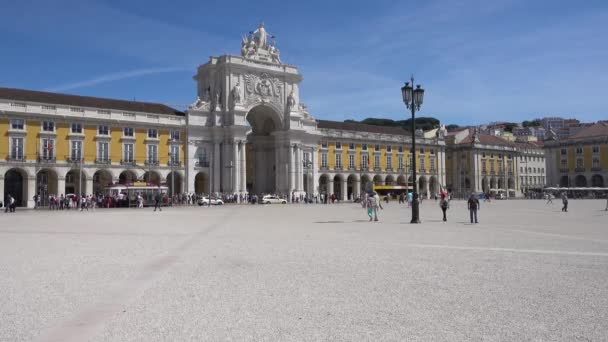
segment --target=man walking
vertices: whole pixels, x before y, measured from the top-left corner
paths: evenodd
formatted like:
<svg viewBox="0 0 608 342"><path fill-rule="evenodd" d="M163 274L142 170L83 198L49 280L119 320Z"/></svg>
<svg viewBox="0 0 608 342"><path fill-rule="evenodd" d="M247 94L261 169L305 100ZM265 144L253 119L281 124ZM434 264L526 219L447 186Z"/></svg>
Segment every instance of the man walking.
<svg viewBox="0 0 608 342"><path fill-rule="evenodd" d="M547 203L545 204L553 204L552 200L553 198L552 194L550 193L548 193L547 198Z"/></svg>
<svg viewBox="0 0 608 342"><path fill-rule="evenodd" d="M159 188L158 191L155 197L155 204L154 213L157 209L158 207L159 211L162 211L161 204L161 200L162 198L161 193Z"/></svg>
<svg viewBox="0 0 608 342"><path fill-rule="evenodd" d="M446 222L447 222L446 212L449 207L449 204L444 195L441 196L440 207L443 213L443 221Z"/></svg>
<svg viewBox="0 0 608 342"><path fill-rule="evenodd" d="M568 199L566 194L564 193L562 196L562 204L563 202L562 212L567 212L568 210Z"/></svg>
<svg viewBox="0 0 608 342"><path fill-rule="evenodd" d="M478 199L472 194L471 195L468 201L468 207L470 214L470 222L473 223L478 223L477 214L478 209L480 209L480 204Z"/></svg>

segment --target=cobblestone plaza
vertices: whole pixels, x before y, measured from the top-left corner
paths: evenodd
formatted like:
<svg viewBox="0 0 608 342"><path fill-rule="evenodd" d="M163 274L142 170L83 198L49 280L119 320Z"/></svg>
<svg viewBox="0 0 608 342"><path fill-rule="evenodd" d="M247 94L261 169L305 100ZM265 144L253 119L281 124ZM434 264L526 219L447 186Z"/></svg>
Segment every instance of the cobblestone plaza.
<svg viewBox="0 0 608 342"><path fill-rule="evenodd" d="M151 208L59 212L23 210L1 216L0 235L0 341L280 341L360 340L425 341L608 341L608 240L606 202L597 200L571 200L569 212L562 213L558 202L550 206L543 201L512 200L481 203L480 224L469 225L464 201L453 201L444 224L437 203L428 199L421 204L422 225L409 225L410 211L393 201L380 212L380 222L368 223L366 213L358 204L316 205L236 205L170 208L154 213Z"/></svg>

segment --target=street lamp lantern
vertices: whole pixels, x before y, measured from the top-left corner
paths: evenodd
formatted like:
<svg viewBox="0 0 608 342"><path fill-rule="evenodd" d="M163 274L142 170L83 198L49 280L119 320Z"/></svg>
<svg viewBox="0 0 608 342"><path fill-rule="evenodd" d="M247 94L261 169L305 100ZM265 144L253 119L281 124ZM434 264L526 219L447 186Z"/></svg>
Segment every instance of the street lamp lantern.
<svg viewBox="0 0 608 342"><path fill-rule="evenodd" d="M410 108L410 104L412 100L412 90L413 90L412 86L410 86L409 82L406 82L404 86L401 88L402 92L403 100L405 104L408 109Z"/></svg>
<svg viewBox="0 0 608 342"><path fill-rule="evenodd" d="M412 215L411 223L420 223L419 214L419 203L416 174L416 144L415 140L416 136L415 113L417 110L419 111L423 102L424 93L424 89L419 85L417 85L415 90L413 87L414 83L414 79L412 75L410 82L406 82L404 86L401 89L403 100L406 108L411 110L411 130L412 146L410 155L411 157L411 163L413 183Z"/></svg>

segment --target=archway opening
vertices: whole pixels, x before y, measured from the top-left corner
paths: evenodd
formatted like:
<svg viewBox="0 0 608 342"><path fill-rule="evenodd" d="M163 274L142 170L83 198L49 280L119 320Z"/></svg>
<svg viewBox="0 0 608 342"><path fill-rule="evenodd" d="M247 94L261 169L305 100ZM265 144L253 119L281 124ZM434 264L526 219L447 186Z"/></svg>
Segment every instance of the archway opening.
<svg viewBox="0 0 608 342"><path fill-rule="evenodd" d="M371 180L369 175L362 175L361 178L361 195L369 189L371 192Z"/></svg>
<svg viewBox="0 0 608 342"><path fill-rule="evenodd" d="M436 177L435 176L431 176L429 179L429 195L433 197L437 196L439 192L438 186L438 182Z"/></svg>
<svg viewBox="0 0 608 342"><path fill-rule="evenodd" d="M329 178L328 176L324 174L319 177L319 193L324 195L328 195L328 188Z"/></svg>
<svg viewBox="0 0 608 342"><path fill-rule="evenodd" d="M575 186L578 187L587 187L587 180L585 176L581 175L577 175L575 179Z"/></svg>
<svg viewBox="0 0 608 342"><path fill-rule="evenodd" d="M168 194L174 195L181 194L182 192L182 177L177 171L173 171L168 174L166 178L166 184L168 188Z"/></svg>
<svg viewBox="0 0 608 342"><path fill-rule="evenodd" d="M161 183L161 177L159 173L155 171L148 171L144 173L143 177L143 181L149 184L154 185L160 185Z"/></svg>
<svg viewBox="0 0 608 342"><path fill-rule="evenodd" d="M344 192L344 189L342 189L343 181L343 179L341 175L336 175L335 177L334 175L333 186L333 194L335 194L336 198L336 199L340 200L343 198L342 196Z"/></svg>
<svg viewBox="0 0 608 342"><path fill-rule="evenodd" d="M489 193L490 190L489 189L488 179L485 177L483 178L482 179L482 191L485 193Z"/></svg>
<svg viewBox="0 0 608 342"><path fill-rule="evenodd" d="M49 197L52 195L59 196L60 192L58 188L58 177L56 172L50 169L43 169L37 172L36 179L36 194L41 196L41 205L45 206L49 206Z"/></svg>
<svg viewBox="0 0 608 342"><path fill-rule="evenodd" d="M356 181L357 177L356 176L352 174L348 176L347 181L347 198L348 200L352 200L356 197L358 193L358 189L356 189Z"/></svg>
<svg viewBox="0 0 608 342"><path fill-rule="evenodd" d="M246 149L246 153L251 153L253 156L247 156L247 161L252 163L251 168L247 167L247 183L251 184L251 188L253 192L258 194L269 193L278 193L281 191L288 193L295 189L289 189L288 183L289 165L288 161L289 153L292 153L291 148L283 149L284 155L278 155L275 152L277 143L273 133L281 129L282 127L280 116L273 108L265 105L259 105L251 109L246 115L246 119L250 126L251 130L247 137L247 141L251 146ZM282 175L280 182L276 179L278 174Z"/></svg>
<svg viewBox="0 0 608 342"><path fill-rule="evenodd" d="M112 177L111 173L107 170L97 170L93 175L93 192L98 195L104 194L105 188L112 185Z"/></svg>
<svg viewBox="0 0 608 342"><path fill-rule="evenodd" d="M137 181L137 177L135 173L133 171L129 170L124 170L126 171L122 171L119 176L119 184L131 184Z"/></svg>
<svg viewBox="0 0 608 342"><path fill-rule="evenodd" d="M602 175L597 175L597 174L592 176L591 181L592 187L604 187L604 181Z"/></svg>
<svg viewBox="0 0 608 342"><path fill-rule="evenodd" d="M383 181L382 176L378 175L375 175L373 179L374 186L375 185L382 185L383 183Z"/></svg>
<svg viewBox="0 0 608 342"><path fill-rule="evenodd" d="M65 182L65 194L75 194L80 196L85 195L84 192L86 184L86 177L85 172L74 169L69 171L66 175Z"/></svg>
<svg viewBox="0 0 608 342"><path fill-rule="evenodd" d="M198 195L205 194L209 194L209 179L208 175L204 172L198 172L195 177L195 185L194 183L195 193Z"/></svg>
<svg viewBox="0 0 608 342"><path fill-rule="evenodd" d="M393 176L391 175L387 175L385 179L385 185L395 185L395 180Z"/></svg>
<svg viewBox="0 0 608 342"><path fill-rule="evenodd" d="M397 184L401 186L405 186L407 185L406 182L406 177L403 175L399 175L401 176L398 176L397 180Z"/></svg>
<svg viewBox="0 0 608 342"><path fill-rule="evenodd" d="M421 198L428 198L427 187L427 181L426 177L422 176L424 177L420 177L418 181L418 193L419 193Z"/></svg>
<svg viewBox="0 0 608 342"><path fill-rule="evenodd" d="M560 179L560 187L569 187L569 177L567 176L562 176Z"/></svg>
<svg viewBox="0 0 608 342"><path fill-rule="evenodd" d="M5 183L4 192L4 197L5 205L8 205L8 195L11 195L15 200L15 205L20 207L27 206L28 197L27 180L27 173L21 169L16 168L8 170L5 174L4 179Z"/></svg>

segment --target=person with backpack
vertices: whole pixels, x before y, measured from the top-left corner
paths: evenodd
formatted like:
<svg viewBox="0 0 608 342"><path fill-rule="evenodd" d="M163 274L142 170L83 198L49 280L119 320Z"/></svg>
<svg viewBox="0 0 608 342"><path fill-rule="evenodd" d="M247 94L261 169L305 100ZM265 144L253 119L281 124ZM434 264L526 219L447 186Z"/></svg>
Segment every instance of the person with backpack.
<svg viewBox="0 0 608 342"><path fill-rule="evenodd" d="M449 204L445 197L442 194L441 199L439 204L443 214L443 221L447 223L447 219L446 212L449 207Z"/></svg>

